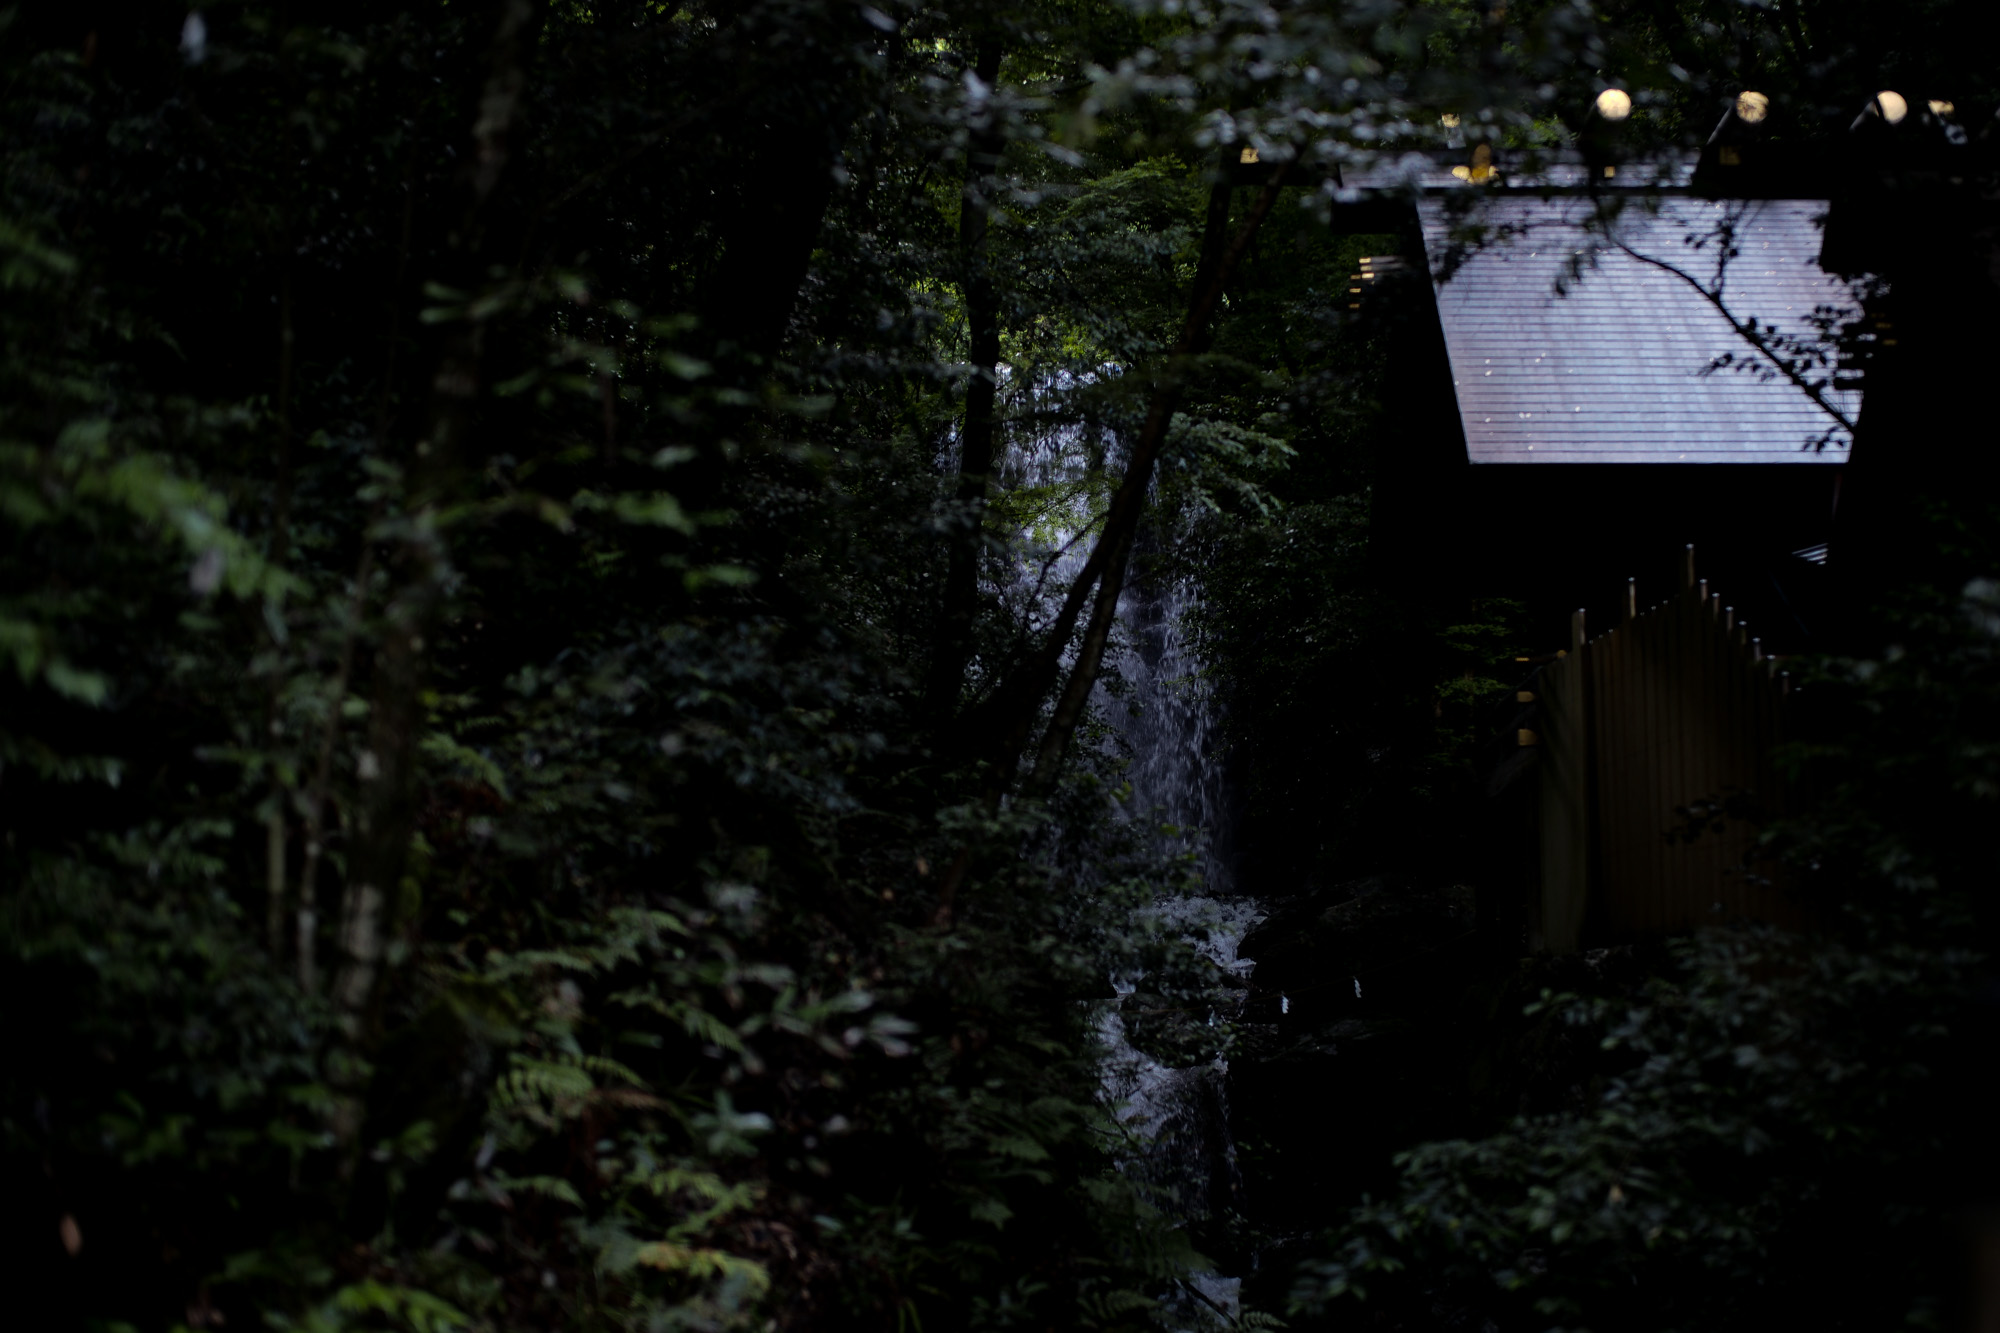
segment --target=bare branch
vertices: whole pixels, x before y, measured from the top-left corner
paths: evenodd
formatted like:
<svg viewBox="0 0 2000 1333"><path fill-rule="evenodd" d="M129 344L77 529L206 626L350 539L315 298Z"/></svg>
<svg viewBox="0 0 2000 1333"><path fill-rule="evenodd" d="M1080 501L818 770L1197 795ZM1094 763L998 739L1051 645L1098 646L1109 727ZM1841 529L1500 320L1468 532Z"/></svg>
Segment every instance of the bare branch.
<svg viewBox="0 0 2000 1333"><path fill-rule="evenodd" d="M1606 236L1610 244L1630 257L1676 277L1697 292L1729 322L1733 330L1769 362L1772 367L1808 396L1820 409L1851 435L1855 429L1855 422L1828 398L1822 386L1809 380L1775 350L1757 328L1755 321L1739 321L1722 300L1719 289L1713 290L1684 270L1666 261L1642 253L1614 236Z"/></svg>

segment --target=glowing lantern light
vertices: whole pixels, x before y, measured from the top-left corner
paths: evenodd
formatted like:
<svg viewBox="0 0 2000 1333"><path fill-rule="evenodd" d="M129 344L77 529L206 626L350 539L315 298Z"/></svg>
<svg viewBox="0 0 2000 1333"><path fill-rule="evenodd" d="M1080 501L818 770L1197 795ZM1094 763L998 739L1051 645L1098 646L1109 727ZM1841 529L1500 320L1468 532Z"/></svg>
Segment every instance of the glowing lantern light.
<svg viewBox="0 0 2000 1333"><path fill-rule="evenodd" d="M1895 92L1885 90L1876 95L1873 106L1888 124L1898 124L1908 115L1908 104L1902 96Z"/></svg>
<svg viewBox="0 0 2000 1333"><path fill-rule="evenodd" d="M1735 114L1742 121L1753 124L1763 121L1767 117L1769 106L1769 97L1760 92L1746 91L1738 95L1735 104Z"/></svg>
<svg viewBox="0 0 2000 1333"><path fill-rule="evenodd" d="M1608 88L1598 94L1595 103L1596 111L1605 119L1611 121L1621 121L1629 117L1632 109L1632 101L1630 95L1622 89Z"/></svg>

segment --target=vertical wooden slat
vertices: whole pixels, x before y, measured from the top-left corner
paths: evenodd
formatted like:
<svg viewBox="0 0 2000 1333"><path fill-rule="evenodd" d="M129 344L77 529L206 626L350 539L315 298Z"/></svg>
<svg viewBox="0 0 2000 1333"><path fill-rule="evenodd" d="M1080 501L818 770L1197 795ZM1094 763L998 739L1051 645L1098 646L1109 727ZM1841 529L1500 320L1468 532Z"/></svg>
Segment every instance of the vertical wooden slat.
<svg viewBox="0 0 2000 1333"><path fill-rule="evenodd" d="M1599 897L1605 912L1610 910L1611 885L1617 882L1616 850L1609 833L1615 822L1607 759L1617 739L1609 713L1610 702L1616 697L1616 630L1598 637L1591 645L1593 749L1592 780L1594 784Z"/></svg>
<svg viewBox="0 0 2000 1333"><path fill-rule="evenodd" d="M1650 837L1655 856L1663 926L1676 927L1683 912L1681 886L1674 846L1665 837L1672 824L1674 806L1682 802L1680 750L1682 739L1680 728L1681 700L1678 674L1679 652L1678 597L1670 596L1660 607L1660 650L1656 687L1659 693L1660 745L1660 788Z"/></svg>
<svg viewBox="0 0 2000 1333"><path fill-rule="evenodd" d="M1704 677L1709 701L1707 742L1709 758L1703 795L1720 794L1728 784L1728 710L1727 649L1723 626L1723 610L1719 598L1710 597L1704 622ZM1726 849L1720 839L1704 832L1699 843L1704 849L1703 873L1713 893L1712 901L1723 902L1731 910L1738 893L1728 878Z"/></svg>
<svg viewBox="0 0 2000 1333"><path fill-rule="evenodd" d="M1748 621L1739 618L1734 662L1743 722L1737 738L1737 757L1736 785L1754 801L1760 796L1757 774L1763 719L1754 664L1754 635ZM1753 912L1761 899L1748 858L1751 836L1740 824L1732 825L1732 851L1735 857L1746 910Z"/></svg>
<svg viewBox="0 0 2000 1333"><path fill-rule="evenodd" d="M1639 887L1632 823L1636 803L1635 774L1629 757L1640 740L1634 703L1638 657L1634 624L1628 621L1620 630L1619 670L1620 688L1614 711L1617 717L1621 743L1620 754L1607 760L1617 773L1619 822L1617 833L1621 876L1620 901L1625 910L1619 915L1621 925L1629 926L1634 916L1632 909Z"/></svg>
<svg viewBox="0 0 2000 1333"><path fill-rule="evenodd" d="M1768 718L1762 686L1765 670L1759 662L1759 637L1748 624L1739 623L1738 673L1746 722L1742 733L1739 786L1761 806L1764 793L1760 772L1768 727ZM1732 829L1746 911L1755 915L1768 897L1754 879L1756 868L1749 859L1755 836L1755 830L1743 824Z"/></svg>
<svg viewBox="0 0 2000 1333"><path fill-rule="evenodd" d="M1749 793L1769 807L1776 801L1776 774L1769 753L1781 735L1784 683L1770 662L1759 663L1756 636L1695 573L1693 548L1683 548L1674 594L1640 612L1635 581L1628 581L1619 625L1591 642L1580 611L1572 622L1569 654L1544 672L1540 839L1543 869L1537 943L1556 952L1580 947L1587 919L1599 920L1613 938L1749 916L1790 922L1800 913L1778 893L1749 883L1742 868L1756 831L1744 822L1731 820L1721 834L1703 830L1692 841L1665 837L1681 824L1674 811L1702 798Z"/></svg>
<svg viewBox="0 0 2000 1333"><path fill-rule="evenodd" d="M1639 707L1642 657L1640 636L1635 616L1621 627L1621 687L1617 707L1622 742L1620 753L1611 761L1618 772L1620 820L1618 833L1623 878L1618 919L1622 928L1630 929L1642 918L1644 903L1643 865L1639 858L1632 822L1640 799L1637 788L1640 775L1632 760L1633 752L1643 746L1642 713Z"/></svg>
<svg viewBox="0 0 2000 1333"><path fill-rule="evenodd" d="M1656 816L1660 826L1655 834L1666 896L1668 919L1677 926L1687 921L1689 905L1688 885L1690 868L1684 846L1666 837L1678 821L1673 809L1686 803L1691 766L1689 753L1694 716L1688 696L1686 613L1687 595L1685 584L1668 600L1663 615L1667 651L1663 657L1667 731L1664 746L1667 777L1665 799Z"/></svg>
<svg viewBox="0 0 2000 1333"><path fill-rule="evenodd" d="M1623 787L1616 759L1627 744L1621 711L1625 693L1623 665L1626 632L1622 624L1601 641L1605 653L1598 711L1602 737L1597 754L1602 826L1600 835L1603 870L1604 918L1615 930L1625 896L1630 890L1625 864L1625 840L1623 834Z"/></svg>
<svg viewBox="0 0 2000 1333"><path fill-rule="evenodd" d="M1719 649L1721 678L1724 692L1723 719L1726 728L1721 737L1722 763L1717 791L1728 797L1741 788L1745 732L1751 724L1746 706L1735 615L1732 609L1725 608L1724 629ZM1724 860L1723 873L1728 881L1730 897L1739 912L1747 907L1749 886L1742 876L1738 846L1739 840L1732 826L1718 836L1719 852Z"/></svg>
<svg viewBox="0 0 2000 1333"><path fill-rule="evenodd" d="M1667 925L1659 837L1661 808L1664 802L1665 776L1660 760L1665 751L1665 729L1662 717L1665 701L1662 679L1663 621L1656 610L1635 625L1642 648L1642 724L1644 728L1642 747L1630 757L1640 777L1643 797L1637 846L1641 853L1646 896L1645 929L1658 930Z"/></svg>
<svg viewBox="0 0 2000 1333"><path fill-rule="evenodd" d="M1605 757L1606 764L1615 774L1617 786L1616 802L1618 815L1616 835L1619 852L1620 905L1629 905L1633 900L1635 881L1631 832L1632 770L1627 758L1635 742L1632 706L1634 646L1633 630L1629 621L1619 629L1618 672L1618 692L1612 711L1616 719L1620 748L1617 755ZM1629 923L1630 913L1628 909L1617 916L1621 926Z"/></svg>
<svg viewBox="0 0 2000 1333"><path fill-rule="evenodd" d="M1762 803L1768 815L1779 813L1775 769L1771 753L1779 738L1780 724L1776 662L1766 656L1758 665L1756 681L1763 721L1759 731L1759 745L1757 753L1757 789L1763 797ZM1786 914L1782 893L1775 882L1760 887L1760 914L1781 922ZM1761 870L1768 874L1772 868L1764 865Z"/></svg>
<svg viewBox="0 0 2000 1333"><path fill-rule="evenodd" d="M1618 732L1609 711L1618 694L1618 630L1608 630L1590 643L1590 746L1593 752L1590 778L1596 799L1596 854L1598 858L1598 905L1601 919L1607 919L1618 892L1611 887L1618 882L1618 848L1611 837L1619 817L1611 802L1615 800L1609 761L1618 746Z"/></svg>
<svg viewBox="0 0 2000 1333"><path fill-rule="evenodd" d="M1703 732L1703 764L1700 796L1707 797L1720 791L1726 777L1724 704L1725 686L1722 673L1719 599L1711 593L1703 601L1697 619L1700 642L1700 669L1702 686ZM1703 830L1697 833L1695 845L1701 850L1699 870L1710 904L1722 903L1726 912L1729 886L1723 872L1727 860L1718 839Z"/></svg>
<svg viewBox="0 0 2000 1333"><path fill-rule="evenodd" d="M1749 795L1757 790L1752 775L1756 754L1756 697L1750 693L1750 668L1747 663L1751 637L1739 615L1728 637L1728 678L1730 682L1730 770L1727 777L1731 795ZM1751 884L1744 863L1744 834L1739 821L1730 821L1722 838L1730 856L1730 877L1739 911L1747 911L1756 899L1756 885Z"/></svg>
<svg viewBox="0 0 2000 1333"><path fill-rule="evenodd" d="M1632 746L1630 703L1632 629L1630 620L1623 621L1617 631L1615 692L1607 704L1607 713L1618 749L1608 750L1599 758L1607 776L1614 822L1605 832L1616 855L1616 889L1607 884L1606 921L1618 930L1629 924L1633 887L1628 812L1630 793L1630 768L1624 761Z"/></svg>
<svg viewBox="0 0 2000 1333"><path fill-rule="evenodd" d="M1775 816L1780 812L1780 797L1772 751L1780 739L1781 723L1776 662L1766 657L1758 666L1756 681L1762 718L1758 739L1756 781L1763 805L1768 814ZM1783 921L1788 915L1782 892L1774 877L1773 882L1760 888L1761 913L1769 919ZM1760 867L1769 875L1773 867Z"/></svg>
<svg viewBox="0 0 2000 1333"><path fill-rule="evenodd" d="M1633 759L1645 746L1643 699L1643 636L1635 615L1621 630L1623 686L1619 709L1625 744L1616 761L1621 791L1621 822L1620 839L1624 849L1624 900L1628 907L1623 924L1628 927L1642 921L1648 899L1644 875L1643 849L1635 836L1634 821L1643 798L1643 770Z"/></svg>
<svg viewBox="0 0 2000 1333"><path fill-rule="evenodd" d="M1743 713L1737 655L1732 641L1734 621L1733 609L1722 607L1715 622L1711 653L1717 690L1715 746L1717 756L1712 791L1726 800L1732 789L1740 786L1740 744L1746 719ZM1724 832L1707 834L1712 842L1714 897L1710 900L1723 903L1725 916L1741 915L1745 884L1735 867L1737 834L1733 827L1725 826Z"/></svg>
<svg viewBox="0 0 2000 1333"><path fill-rule="evenodd" d="M1632 745L1622 760L1631 781L1632 800L1628 808L1632 824L1628 831L1633 858L1632 899L1635 909L1632 923L1640 930L1652 928L1655 904L1650 850L1645 837L1646 812L1652 801L1654 766L1645 760L1653 751L1650 622L1635 615L1630 628L1631 665L1632 669L1630 699L1635 733Z"/></svg>
<svg viewBox="0 0 2000 1333"><path fill-rule="evenodd" d="M1689 669L1694 688L1692 705L1696 712L1696 765L1691 777L1690 799L1698 799L1712 791L1716 766L1713 759L1714 733L1714 696L1707 667L1709 643L1709 614L1705 586L1697 586L1691 597L1689 620L1690 647ZM1711 840L1698 837L1688 845L1691 872L1710 902L1714 901L1720 887L1711 865Z"/></svg>
<svg viewBox="0 0 2000 1333"><path fill-rule="evenodd" d="M1689 683L1688 712L1690 763L1684 788L1686 801L1698 800L1711 789L1713 765L1710 757L1712 744L1711 723L1713 705L1707 681L1704 586L1691 583L1686 614L1685 668ZM1708 873L1708 840L1699 837L1683 844L1690 907L1703 910L1712 899L1714 885Z"/></svg>
<svg viewBox="0 0 2000 1333"><path fill-rule="evenodd" d="M1698 585L1690 590L1687 614L1687 668L1690 680L1691 742L1693 759L1688 779L1687 801L1698 800L1714 790L1714 697L1707 665L1710 644L1709 613L1705 587ZM1690 882L1698 886L1696 897L1703 913L1717 899L1720 886L1712 867L1712 840L1699 836L1684 844L1688 857Z"/></svg>
<svg viewBox="0 0 2000 1333"><path fill-rule="evenodd" d="M1700 726L1702 720L1696 695L1693 627L1691 619L1693 593L1692 547L1684 550L1681 585L1675 597L1672 618L1674 638L1673 669L1676 772L1671 806L1684 807L1692 798L1699 767ZM1695 880L1692 848L1683 841L1668 842L1661 840L1667 848L1678 919L1687 920L1692 901L1688 886ZM1666 812L1669 830L1678 829L1682 820L1670 809Z"/></svg>
<svg viewBox="0 0 2000 1333"><path fill-rule="evenodd" d="M1734 610L1718 600L1714 612L1710 648L1710 662L1716 693L1714 749L1716 755L1712 791L1725 796L1734 772L1732 748L1740 723L1735 710L1736 693L1733 675L1733 652L1729 640ZM1728 844L1725 838L1712 836L1718 899L1731 908L1739 897L1739 886L1730 876Z"/></svg>
<svg viewBox="0 0 2000 1333"><path fill-rule="evenodd" d="M1638 930L1653 931L1660 925L1660 870L1650 831L1652 809L1660 797L1660 700L1656 675L1660 653L1660 616L1645 613L1632 620L1632 663L1639 670L1632 702L1638 709L1638 744L1626 758L1638 791L1632 834L1632 849L1638 858L1636 885L1639 892Z"/></svg>
<svg viewBox="0 0 2000 1333"><path fill-rule="evenodd" d="M1690 909L1689 890L1693 867L1689 848L1684 842L1668 842L1665 834L1679 822L1672 809L1689 801L1695 766L1694 751L1699 715L1692 695L1693 683L1690 654L1691 629L1687 618L1695 584L1694 547L1686 544L1681 553L1676 586L1668 603L1668 625L1671 644L1668 672L1672 706L1670 712L1671 793L1668 808L1662 812L1663 829L1658 838L1672 902L1671 915L1675 921L1686 921Z"/></svg>

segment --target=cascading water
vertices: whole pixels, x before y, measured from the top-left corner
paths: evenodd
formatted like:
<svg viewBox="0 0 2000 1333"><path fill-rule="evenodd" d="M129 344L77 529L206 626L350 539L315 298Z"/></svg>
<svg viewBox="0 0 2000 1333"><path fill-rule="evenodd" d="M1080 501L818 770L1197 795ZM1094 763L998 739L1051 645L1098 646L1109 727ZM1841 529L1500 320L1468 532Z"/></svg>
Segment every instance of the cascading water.
<svg viewBox="0 0 2000 1333"><path fill-rule="evenodd" d="M1212 692L1184 635L1184 620L1199 593L1189 582L1130 586L1118 604L1123 650L1109 663L1125 686L1114 700L1100 688L1098 702L1120 733L1129 757L1126 817L1153 826L1159 852L1191 856L1197 873L1189 890L1163 896L1152 905L1159 924L1242 988L1252 964L1236 957L1237 944L1261 915L1254 903L1234 895L1228 842L1230 821L1223 767L1214 757L1215 719ZM1121 1167L1141 1184L1150 1201L1182 1225L1193 1227L1219 1220L1234 1204L1241 1185L1229 1123L1225 1058L1176 1069L1147 1054L1130 1041L1123 1007L1139 993L1144 977L1112 978L1119 999L1102 1021L1104 1091L1131 1145ZM1018 565L1014 595L1026 602L1058 596L1086 559L1085 542L1071 542L1086 516L1087 493L1071 489L1091 451L1078 428L1060 428L1032 442L1017 440L1009 462L1010 480L1051 497L1042 522L1025 547L1046 553ZM1197 1304L1185 1308L1189 1328L1238 1313L1240 1279L1206 1272L1190 1280ZM1213 1014L1211 1023L1234 1015Z"/></svg>
<svg viewBox="0 0 2000 1333"><path fill-rule="evenodd" d="M1162 926L1176 933L1203 958L1241 983L1252 965L1236 957L1236 946L1260 915L1254 903L1235 896L1228 852L1229 814L1223 768L1212 753L1214 726L1212 692L1184 638L1183 623L1197 593L1189 584L1129 589L1119 607L1129 646L1116 665L1128 689L1121 700L1107 702L1130 754L1130 817L1156 823L1164 850L1191 854L1199 871L1194 891L1161 898L1153 907ZM1114 1011L1105 1020L1105 1086L1138 1150L1125 1168L1144 1182L1155 1204L1187 1226L1217 1220L1235 1205L1242 1184L1230 1130L1225 1057L1184 1068L1170 1068L1132 1045L1122 1013ZM1204 1272L1192 1280L1204 1304L1233 1318L1238 1309L1240 1279ZM1138 993L1139 978L1120 979L1121 1006Z"/></svg>

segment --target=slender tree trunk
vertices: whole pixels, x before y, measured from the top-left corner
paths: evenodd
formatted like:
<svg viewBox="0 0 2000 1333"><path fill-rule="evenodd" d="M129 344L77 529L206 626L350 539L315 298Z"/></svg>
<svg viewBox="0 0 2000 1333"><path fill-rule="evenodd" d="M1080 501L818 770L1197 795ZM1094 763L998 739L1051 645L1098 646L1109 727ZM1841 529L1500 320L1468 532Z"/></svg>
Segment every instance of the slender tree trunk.
<svg viewBox="0 0 2000 1333"><path fill-rule="evenodd" d="M276 482L272 530L267 559L279 567L289 561L289 528L294 482L290 404L295 360L295 334L292 303L293 285L289 268L281 279L280 306L280 367L278 401L278 428L275 455ZM274 963L282 961L286 939L286 920L288 905L288 840L287 813L290 791L274 762L270 786L266 847L267 893L266 924L267 947ZM267 698L264 745L276 747L282 727L283 670L275 666ZM281 640L273 645L282 653L284 646ZM284 614L280 603L275 615Z"/></svg>
<svg viewBox="0 0 2000 1333"><path fill-rule="evenodd" d="M343 1043L328 1074L340 1094L332 1128L350 1148L359 1132L362 1055L373 1024L388 949L405 914L402 885L414 828L417 766L426 717L422 697L427 659L451 570L437 516L475 425L474 406L480 390L483 327L468 316L445 331L432 388L429 430L406 469L404 503L390 547L398 587L387 606L375 655L369 728L356 773L359 780L348 872L340 906L337 967L330 994L343 1028ZM484 276L488 206L509 159L511 130L520 111L532 13L528 0L500 0L488 74L473 131L466 213L455 234L455 262L472 282Z"/></svg>
<svg viewBox="0 0 2000 1333"><path fill-rule="evenodd" d="M934 725L945 725L953 715L973 649L984 516L995 452L999 322L998 301L987 252L993 181L1003 147L998 115L989 105L985 120L971 134L960 222L960 242L966 270L966 299L972 372L968 382L962 426L958 486L938 638L926 694ZM979 45L973 73L990 90L996 89L1003 48L996 39Z"/></svg>
<svg viewBox="0 0 2000 1333"><path fill-rule="evenodd" d="M1114 540L1113 514L1108 513L1100 545L1110 542L1078 660L1058 702L1029 783L1030 791L1043 791L1051 783L1100 670L1155 465L1179 400L1181 379L1178 367L1172 365L1157 389L1112 508L1118 521ZM1219 182L1212 188L1191 310L1174 358L1205 353L1213 343L1213 320L1229 280L1275 200L1290 164L1282 165L1259 196L1234 243L1225 247L1231 196L1229 176L1234 161L1226 149Z"/></svg>
<svg viewBox="0 0 2000 1333"><path fill-rule="evenodd" d="M1227 284L1273 206L1290 165L1281 166L1257 197L1240 231L1197 284L1193 305L1166 371L1155 388L1146 418L1090 559L1098 565L1096 595L1077 661L1058 701L1030 782L1030 791L1043 791L1051 780L1100 668L1152 477L1179 401L1186 358L1204 353L1212 343L1212 323ZM1226 229L1227 185L1218 185L1210 207L1211 235ZM1053 679L1069 634L1065 627L1062 641L1044 645L1045 671ZM1071 600L1081 604L1073 587Z"/></svg>
<svg viewBox="0 0 2000 1333"><path fill-rule="evenodd" d="M379 502L367 521L348 600L335 673L327 697L327 713L323 723L312 776L305 792L301 820L304 843L294 922L297 977L300 988L310 994L318 990L319 897L318 875L325 853L327 808L331 797L332 767L342 725L343 709L352 675L375 566L375 544L370 534L384 512ZM387 325L375 427L377 447L385 450L393 433L395 390L403 331L403 302L413 248L418 187L414 144L405 157L403 179L404 197L396 267L386 293Z"/></svg>

